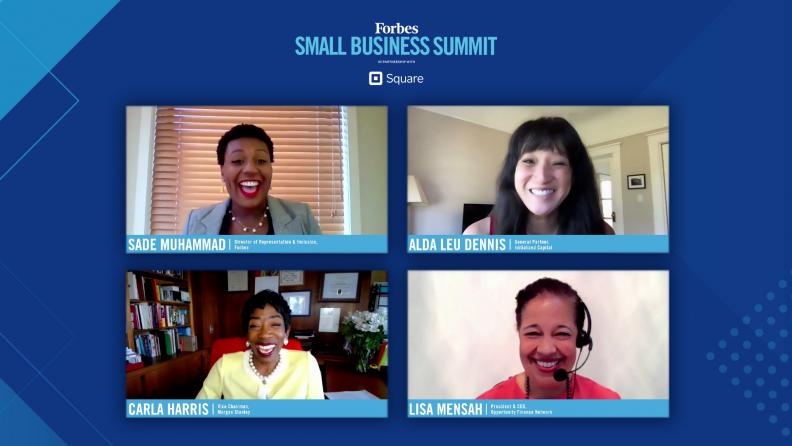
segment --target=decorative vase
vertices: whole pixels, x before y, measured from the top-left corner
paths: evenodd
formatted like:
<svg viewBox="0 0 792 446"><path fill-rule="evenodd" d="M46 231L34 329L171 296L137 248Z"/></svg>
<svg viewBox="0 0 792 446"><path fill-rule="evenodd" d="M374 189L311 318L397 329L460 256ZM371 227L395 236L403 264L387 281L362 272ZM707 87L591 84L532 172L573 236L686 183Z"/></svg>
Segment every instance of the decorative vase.
<svg viewBox="0 0 792 446"><path fill-rule="evenodd" d="M367 373L369 369L369 366L373 353L371 349L362 348L358 349L354 349L353 354L354 362L355 366L355 370L360 373Z"/></svg>

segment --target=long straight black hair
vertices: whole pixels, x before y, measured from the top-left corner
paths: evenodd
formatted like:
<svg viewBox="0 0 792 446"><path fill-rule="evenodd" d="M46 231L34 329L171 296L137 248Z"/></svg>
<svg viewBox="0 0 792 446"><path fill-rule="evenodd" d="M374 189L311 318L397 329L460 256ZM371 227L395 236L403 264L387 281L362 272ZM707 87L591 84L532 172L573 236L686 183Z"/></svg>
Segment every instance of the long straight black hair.
<svg viewBox="0 0 792 446"><path fill-rule="evenodd" d="M593 164L579 135L569 122L559 117L543 117L535 120L528 121L519 126L511 136L507 154L497 182L496 201L491 215L495 218L495 233L504 235L525 234L528 223L532 215L517 193L514 182L514 177L517 164L524 154L538 150L550 150L563 155L568 159L572 173L572 183L570 192L558 208L558 234L605 234L606 230L600 206L600 195Z"/></svg>

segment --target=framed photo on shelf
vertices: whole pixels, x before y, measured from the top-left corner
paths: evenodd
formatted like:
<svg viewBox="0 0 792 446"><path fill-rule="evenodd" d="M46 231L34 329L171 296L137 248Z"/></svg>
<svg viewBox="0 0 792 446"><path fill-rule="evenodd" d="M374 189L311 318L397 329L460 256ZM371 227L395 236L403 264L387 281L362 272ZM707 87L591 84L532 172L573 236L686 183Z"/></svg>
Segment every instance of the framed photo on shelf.
<svg viewBox="0 0 792 446"><path fill-rule="evenodd" d="M358 293L359 277L359 273L355 272L353 273L325 273L324 276L321 296L320 301L331 301L358 302L360 298Z"/></svg>
<svg viewBox="0 0 792 446"><path fill-rule="evenodd" d="M281 293L284 298L287 302L290 308L292 316L310 316L311 306L310 289L305 291L287 292Z"/></svg>

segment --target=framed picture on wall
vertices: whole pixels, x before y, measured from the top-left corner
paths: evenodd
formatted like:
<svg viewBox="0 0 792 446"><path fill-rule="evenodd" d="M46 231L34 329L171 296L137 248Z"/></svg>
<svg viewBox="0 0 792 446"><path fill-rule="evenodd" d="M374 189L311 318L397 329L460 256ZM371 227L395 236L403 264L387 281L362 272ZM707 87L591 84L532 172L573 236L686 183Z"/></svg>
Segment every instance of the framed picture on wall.
<svg viewBox="0 0 792 446"><path fill-rule="evenodd" d="M248 271L229 270L227 273L227 292L248 292Z"/></svg>
<svg viewBox="0 0 792 446"><path fill-rule="evenodd" d="M321 297L320 301L335 301L358 302L360 298L358 293L359 273L326 273L324 277Z"/></svg>
<svg viewBox="0 0 792 446"><path fill-rule="evenodd" d="M645 174L637 174L635 175L627 175L627 181L628 189L646 189L645 178Z"/></svg>
<svg viewBox="0 0 792 446"><path fill-rule="evenodd" d="M279 275L280 279L280 286L302 286L304 283L304 272L301 270L281 270Z"/></svg>
<svg viewBox="0 0 792 446"><path fill-rule="evenodd" d="M254 284L254 292L257 293L263 290L267 290L267 289L278 292L279 290L279 285L278 276L261 276L255 277Z"/></svg>
<svg viewBox="0 0 792 446"><path fill-rule="evenodd" d="M325 308L320 308L318 333L337 333L339 332L341 308L336 307L323 307Z"/></svg>
<svg viewBox="0 0 792 446"><path fill-rule="evenodd" d="M281 293L284 298L287 302L290 308L292 316L310 316L311 306L310 290L304 291L286 292Z"/></svg>

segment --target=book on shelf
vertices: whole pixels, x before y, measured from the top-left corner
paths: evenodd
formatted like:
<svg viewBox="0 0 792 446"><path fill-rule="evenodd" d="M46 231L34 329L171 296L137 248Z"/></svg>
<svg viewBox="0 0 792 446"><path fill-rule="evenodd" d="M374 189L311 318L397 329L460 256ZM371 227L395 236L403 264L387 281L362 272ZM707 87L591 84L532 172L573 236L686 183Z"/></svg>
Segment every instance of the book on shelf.
<svg viewBox="0 0 792 446"><path fill-rule="evenodd" d="M169 328L189 324L189 309L184 307L164 304L156 302L143 302L139 303L130 303L130 309L132 325L134 329L140 329Z"/></svg>
<svg viewBox="0 0 792 446"><path fill-rule="evenodd" d="M154 293L154 280L147 277L141 277L142 291L142 296L141 300L148 301L155 301L156 299Z"/></svg>
<svg viewBox="0 0 792 446"><path fill-rule="evenodd" d="M134 341L137 352L142 356L153 358L164 356L174 356L180 351L179 344L179 335L175 329L168 329L159 331L155 333L143 333L134 336Z"/></svg>
<svg viewBox="0 0 792 446"><path fill-rule="evenodd" d="M181 351L185 351L192 352L198 350L197 341L197 336L186 336L179 334L179 338L180 347Z"/></svg>
<svg viewBox="0 0 792 446"><path fill-rule="evenodd" d="M183 279L184 275L184 274L183 270L153 270L154 273L170 277L177 279Z"/></svg>
<svg viewBox="0 0 792 446"><path fill-rule="evenodd" d="M130 300L136 301L140 299L138 292L137 283L137 279L135 274L131 272L127 272L127 295Z"/></svg>
<svg viewBox="0 0 792 446"><path fill-rule="evenodd" d="M142 288L143 292L139 300L150 301L177 302L190 302L189 292L176 285L156 279L147 277L141 277Z"/></svg>
<svg viewBox="0 0 792 446"><path fill-rule="evenodd" d="M142 356L152 358L160 356L159 341L158 337L150 333L136 335L134 338L135 350Z"/></svg>

